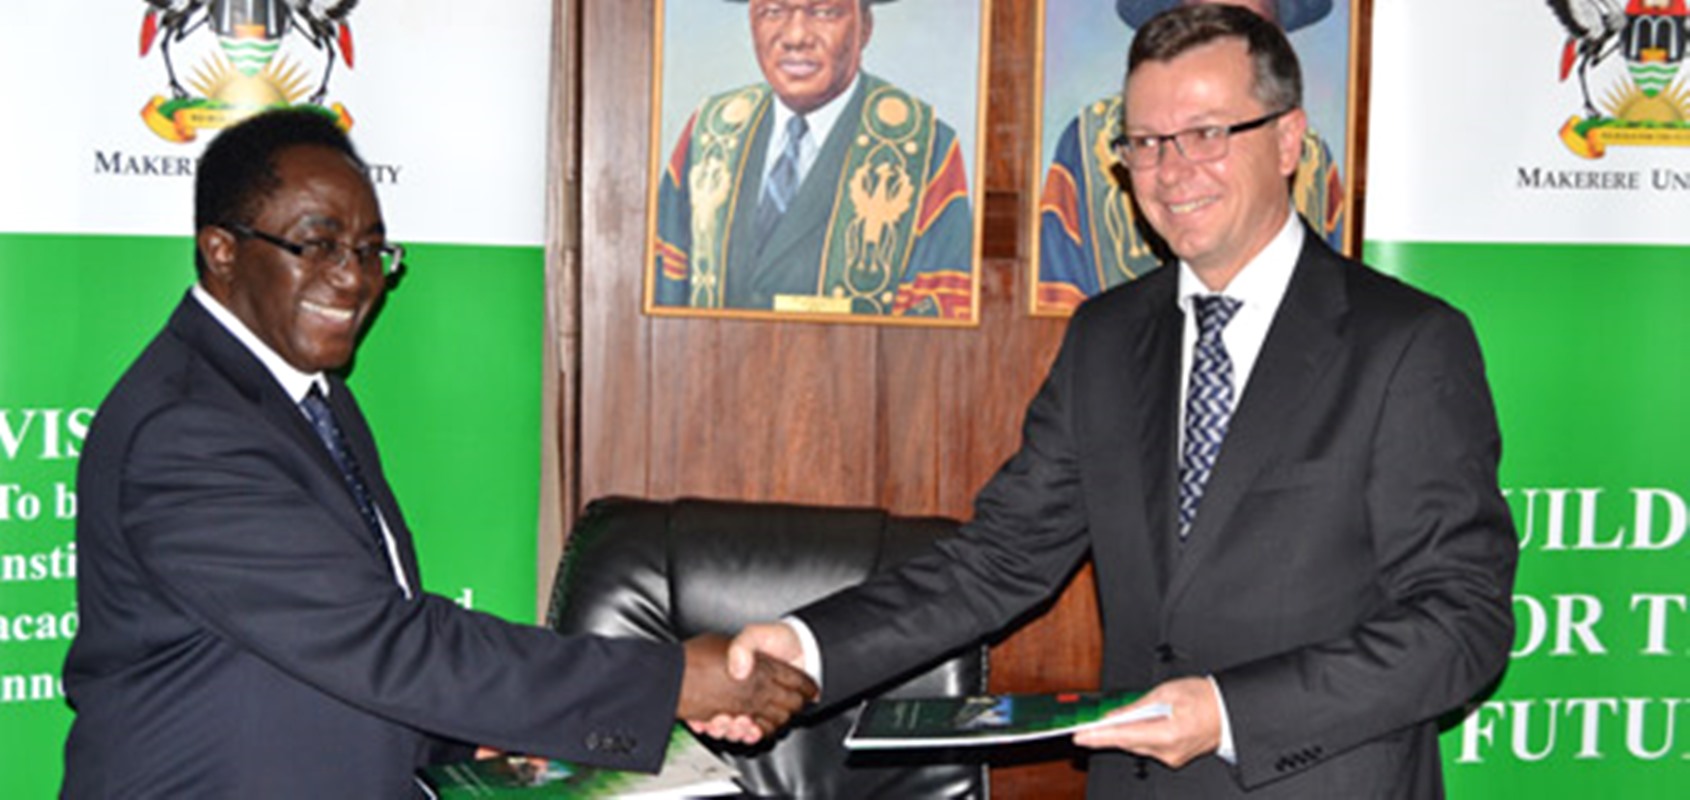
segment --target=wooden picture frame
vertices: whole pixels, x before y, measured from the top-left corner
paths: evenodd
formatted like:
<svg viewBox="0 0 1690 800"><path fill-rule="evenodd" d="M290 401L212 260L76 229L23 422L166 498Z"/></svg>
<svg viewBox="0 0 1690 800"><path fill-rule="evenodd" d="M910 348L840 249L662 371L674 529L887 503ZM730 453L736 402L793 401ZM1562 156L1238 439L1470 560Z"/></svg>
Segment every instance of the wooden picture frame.
<svg viewBox="0 0 1690 800"><path fill-rule="evenodd" d="M656 8L644 311L651 315L967 327L978 325L986 46L990 19L989 0L659 0ZM798 136L787 125L796 109L806 121ZM820 108L795 108L826 97Z"/></svg>

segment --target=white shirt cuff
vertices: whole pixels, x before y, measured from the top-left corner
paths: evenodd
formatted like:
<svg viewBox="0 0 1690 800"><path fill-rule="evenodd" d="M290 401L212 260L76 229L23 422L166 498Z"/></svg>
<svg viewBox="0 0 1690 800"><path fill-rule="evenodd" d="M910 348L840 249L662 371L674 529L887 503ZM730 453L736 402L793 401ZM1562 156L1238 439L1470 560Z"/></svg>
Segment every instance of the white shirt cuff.
<svg viewBox="0 0 1690 800"><path fill-rule="evenodd" d="M1206 677L1214 691L1217 703L1221 728L1219 745L1216 751L1216 756L1230 765L1235 765L1237 760L1233 735L1223 693L1212 675Z"/></svg>
<svg viewBox="0 0 1690 800"><path fill-rule="evenodd" d="M822 668L819 650L819 645L813 633L801 619L790 615L782 618L780 622L788 626L795 634L800 641L803 654L803 669L813 679L819 691L822 686Z"/></svg>

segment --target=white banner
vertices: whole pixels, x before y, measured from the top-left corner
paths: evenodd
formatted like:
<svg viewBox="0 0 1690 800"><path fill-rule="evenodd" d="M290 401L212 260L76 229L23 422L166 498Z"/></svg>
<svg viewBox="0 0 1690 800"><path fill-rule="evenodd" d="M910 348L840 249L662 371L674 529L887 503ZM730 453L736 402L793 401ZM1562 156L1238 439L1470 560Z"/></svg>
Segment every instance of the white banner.
<svg viewBox="0 0 1690 800"><path fill-rule="evenodd" d="M280 99L307 103L331 71L320 105L345 112L359 150L371 166L393 239L400 241L535 245L543 242L547 94L545 80L515 81L513 75L546 76L550 61L550 3L546 0L465 3L448 0L364 0L342 22L350 34L315 43L295 26L221 42L213 7L243 7L262 23L264 11L288 5L280 2L212 3L174 29L143 0L5 0L0 16L0 108L4 108L5 134L0 140L0 232L191 235L192 162L217 129L192 127L193 118L216 115L216 105ZM153 102L173 100L165 53L183 94L177 105L200 105L178 115L192 141L173 142L147 122L180 134ZM233 65L256 52L254 68L268 51L269 61L247 77Z"/></svg>
<svg viewBox="0 0 1690 800"><path fill-rule="evenodd" d="M1690 244L1690 128L1690 69L1683 69L1683 0L1640 0L1634 13L1619 13L1601 45L1608 55L1586 66L1585 84L1603 122L1593 141L1577 129L1593 124L1580 87L1578 47L1599 37L1575 37L1543 0L1377 0L1374 17L1366 232L1369 239L1392 241ZM1658 25L1661 39L1653 49L1639 39ZM1664 76L1664 86L1649 97L1643 88Z"/></svg>

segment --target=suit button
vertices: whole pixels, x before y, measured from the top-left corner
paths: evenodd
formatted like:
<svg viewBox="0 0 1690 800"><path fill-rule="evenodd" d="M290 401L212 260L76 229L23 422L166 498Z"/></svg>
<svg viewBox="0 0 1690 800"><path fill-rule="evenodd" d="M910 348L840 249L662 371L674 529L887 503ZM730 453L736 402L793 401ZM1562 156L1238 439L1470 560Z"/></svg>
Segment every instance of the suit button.
<svg viewBox="0 0 1690 800"><path fill-rule="evenodd" d="M588 749L595 752L624 753L631 752L634 747L634 741L633 737L615 733L590 732L587 736L585 742Z"/></svg>
<svg viewBox="0 0 1690 800"><path fill-rule="evenodd" d="M1168 663L1173 661L1175 657L1175 652L1171 645L1164 643L1160 643L1154 648L1154 652L1158 660L1164 663Z"/></svg>

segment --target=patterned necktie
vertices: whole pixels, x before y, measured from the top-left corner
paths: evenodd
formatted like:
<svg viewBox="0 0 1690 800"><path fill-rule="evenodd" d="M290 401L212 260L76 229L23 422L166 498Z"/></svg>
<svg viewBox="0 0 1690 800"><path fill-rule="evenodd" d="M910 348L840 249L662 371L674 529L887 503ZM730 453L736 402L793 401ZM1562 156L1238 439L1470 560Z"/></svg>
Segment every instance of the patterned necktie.
<svg viewBox="0 0 1690 800"><path fill-rule="evenodd" d="M1221 337L1221 332L1242 304L1239 300L1219 295L1194 297L1198 336L1193 352L1185 410L1185 430L1180 472L1179 514L1181 540L1187 535L1226 432L1234 402L1232 364Z"/></svg>
<svg viewBox="0 0 1690 800"><path fill-rule="evenodd" d="M373 500L349 445L331 410L317 385L313 384L306 396L299 404L340 471L345 482L352 494L365 523L378 546L385 551L386 541Z"/></svg>
<svg viewBox="0 0 1690 800"><path fill-rule="evenodd" d="M787 123L784 147L769 173L756 212L756 241L760 244L766 241L770 232L789 206L799 186L798 170L802 145L808 131L807 124L801 115L794 115Z"/></svg>

